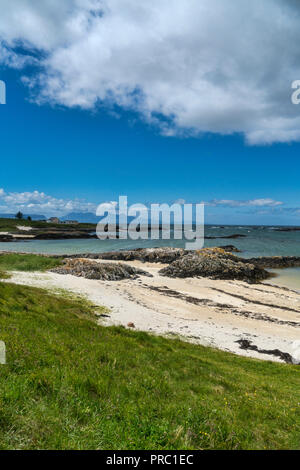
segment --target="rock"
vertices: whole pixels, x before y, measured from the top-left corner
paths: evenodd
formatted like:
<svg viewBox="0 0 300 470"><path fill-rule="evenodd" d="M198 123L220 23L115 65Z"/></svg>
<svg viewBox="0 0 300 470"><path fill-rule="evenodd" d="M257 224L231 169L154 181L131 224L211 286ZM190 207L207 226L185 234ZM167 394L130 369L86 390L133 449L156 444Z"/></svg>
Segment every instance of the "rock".
<svg viewBox="0 0 300 470"><path fill-rule="evenodd" d="M161 248L151 248L141 249L127 250L115 252L110 252L94 254L90 254L72 255L72 259L77 257L81 258L98 259L107 260L130 261L137 260L142 262L146 262L168 264L181 257L191 252L185 250L181 248L163 247Z"/></svg>
<svg viewBox="0 0 300 470"><path fill-rule="evenodd" d="M206 236L203 238L212 240L219 239L231 239L246 238L247 236L248 235L240 234L231 234L233 235L223 236Z"/></svg>
<svg viewBox="0 0 300 470"><path fill-rule="evenodd" d="M74 231L64 232L60 231L56 231L54 232L46 232L39 234L38 234L33 238L36 240L52 240L73 239L93 239L98 237L95 235L87 234L86 232Z"/></svg>
<svg viewBox="0 0 300 470"><path fill-rule="evenodd" d="M300 267L300 257L294 256L295 257L291 256L286 257L282 256L276 256L272 257L261 257L257 258L243 259L244 262L251 263L262 268L272 268L274 269L279 268Z"/></svg>
<svg viewBox="0 0 300 470"><path fill-rule="evenodd" d="M199 277L209 277L213 279L232 279L243 280L249 282L257 282L269 278L270 274L262 268L253 264L243 261L238 257L219 248L206 248L199 251L193 252L182 257L176 260L168 266L158 272L163 276L176 278Z"/></svg>
<svg viewBox="0 0 300 470"><path fill-rule="evenodd" d="M218 247L224 250L224 251L229 252L241 253L241 250L240 250L234 246L232 245L226 245L224 246L223 246Z"/></svg>
<svg viewBox="0 0 300 470"><path fill-rule="evenodd" d="M171 247L161 247L157 248L139 248L131 250L126 250L109 252L99 253L89 253L65 256L66 260L68 258L97 259L119 261L132 261L136 260L144 262L168 264L188 254L194 253L194 251ZM230 245L219 247L229 252L241 252L234 245Z"/></svg>
<svg viewBox="0 0 300 470"><path fill-rule="evenodd" d="M99 263L84 259L66 259L64 265L54 269L51 271L60 274L70 274L79 277L83 277L87 279L114 281L125 279L136 279L140 275L152 277L152 275L143 270L120 263Z"/></svg>
<svg viewBox="0 0 300 470"><path fill-rule="evenodd" d="M222 237L220 238L232 239L245 238L248 236L244 234L234 234L232 235Z"/></svg>
<svg viewBox="0 0 300 470"><path fill-rule="evenodd" d="M274 228L274 231L285 232L287 232L300 231L300 227L281 227L279 228Z"/></svg>
<svg viewBox="0 0 300 470"><path fill-rule="evenodd" d="M6 242L4 243L13 242L17 240L11 235L7 234L3 234L1 235L0 236L0 242Z"/></svg>
<svg viewBox="0 0 300 470"><path fill-rule="evenodd" d="M277 349L271 350L260 349L255 345L254 345L249 341L245 339L242 339L235 342L239 344L241 349L246 350L250 350L255 351L261 354L270 355L277 357L281 358L280 359L288 364L293 364L295 363L292 356L288 353L287 352L283 352Z"/></svg>

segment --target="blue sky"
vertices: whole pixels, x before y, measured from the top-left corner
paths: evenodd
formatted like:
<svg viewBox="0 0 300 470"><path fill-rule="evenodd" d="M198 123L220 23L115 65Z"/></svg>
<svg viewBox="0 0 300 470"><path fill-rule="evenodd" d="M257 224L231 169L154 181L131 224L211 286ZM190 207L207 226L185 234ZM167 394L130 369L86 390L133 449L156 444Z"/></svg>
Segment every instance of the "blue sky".
<svg viewBox="0 0 300 470"><path fill-rule="evenodd" d="M269 129L263 129L265 137L261 138L262 127L254 128L252 123L244 122L245 130L232 122L230 130L225 128L226 116L220 128L217 105L213 118L207 113L210 127L203 129L203 109L198 112L197 123L189 124L194 113L193 104L183 113L156 112L157 107L151 110L151 119L145 101L137 106L132 106L132 92L129 98L100 99L101 91L97 89L97 100L87 101L94 86L89 83L83 100L70 102L69 90L61 91L60 99L54 100L47 83L46 92L40 93L44 85L34 82L41 63L23 67L0 60L0 79L5 81L7 89L7 105L0 105L1 181L0 212L10 212L20 208L24 211L49 215L92 210L94 206L105 201L116 201L120 195L127 195L130 203L173 202L180 199L190 202L207 202L205 222L225 224L300 224L300 194L299 175L300 169L298 133L293 140L296 130L277 128L277 121L272 117L280 138L270 137ZM5 51L22 58L27 52L23 49L19 54L15 46L6 39ZM297 127L300 108L291 110ZM285 93L289 96L290 82L287 77ZM165 106L171 106L166 98L158 97ZM243 109L243 114L248 115L251 110ZM169 127L170 115L174 125ZM280 110L276 119L280 120ZM143 86L148 90L148 83Z"/></svg>

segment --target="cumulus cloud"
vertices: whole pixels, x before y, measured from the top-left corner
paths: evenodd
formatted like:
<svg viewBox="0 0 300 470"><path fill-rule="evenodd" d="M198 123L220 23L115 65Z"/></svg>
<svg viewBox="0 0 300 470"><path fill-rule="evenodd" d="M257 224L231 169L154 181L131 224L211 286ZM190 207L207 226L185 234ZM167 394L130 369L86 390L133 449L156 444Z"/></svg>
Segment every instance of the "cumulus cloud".
<svg viewBox="0 0 300 470"><path fill-rule="evenodd" d="M158 125L164 135L200 135L204 133L243 134L249 144L270 144L276 142L300 141L300 109L291 103L291 83L300 77L299 27L300 5L296 0L231 0L153 0L149 2L133 0L46 0L39 2L33 0L1 0L0 37L7 51L15 55L14 47L21 44L25 51L32 50L40 52L36 75L25 77L26 83L35 88L37 101L87 109L103 106L117 106L137 112L145 119Z"/></svg>
<svg viewBox="0 0 300 470"><path fill-rule="evenodd" d="M18 211L32 215L36 214L48 216L54 215L61 216L65 215L71 212L91 212L95 213L96 205L80 199L62 199L51 196L39 191L27 192L5 192L4 189L0 189L0 212L5 213L14 213Z"/></svg>
<svg viewBox="0 0 300 470"><path fill-rule="evenodd" d="M24 55L17 54L4 44L0 42L0 64L1 64L8 67L17 69L21 69L27 65L31 65L37 63L34 59L33 57Z"/></svg>

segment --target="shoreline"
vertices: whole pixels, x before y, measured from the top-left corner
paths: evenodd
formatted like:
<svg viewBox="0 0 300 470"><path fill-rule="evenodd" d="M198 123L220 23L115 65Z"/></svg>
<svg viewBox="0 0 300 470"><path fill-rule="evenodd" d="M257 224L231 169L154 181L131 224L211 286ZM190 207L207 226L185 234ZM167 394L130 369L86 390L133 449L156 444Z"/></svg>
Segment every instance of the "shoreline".
<svg viewBox="0 0 300 470"><path fill-rule="evenodd" d="M240 261L254 263L261 267L266 269L270 276L268 279L260 281L267 285L268 281L273 286L291 290L296 293L300 293L300 257L294 256L273 256L267 257L263 256L254 258L246 258L239 255ZM119 258L114 256L129 251L125 249L117 250L112 252L110 251L83 253L80 254L76 253L72 254L68 253L63 254L59 253L32 252L13 250L0 250L0 255L18 254L23 255L33 255L61 259L66 259L81 258L94 260L97 259L117 259L123 261L122 257ZM231 253L236 253L236 248L232 245L218 247L227 250ZM131 252L135 252L142 251L142 248L132 249ZM148 250L156 250L156 248L148 248ZM291 272L295 276L289 275ZM107 255L111 255L110 256L106 258Z"/></svg>
<svg viewBox="0 0 300 470"><path fill-rule="evenodd" d="M267 257L263 256L254 258L247 258L240 256L239 257L242 262L256 264L260 267L265 268L270 275L268 279L260 281L267 285L268 281L273 286L291 290L296 293L300 293L300 257L296 256L273 256ZM68 253L64 254L60 253L30 252L14 250L0 250L0 256L12 254L21 255L33 255L61 259L76 259L80 258L93 260L102 259L124 261L123 256L117 256L127 252L133 253L145 250L140 248L130 250L124 249L114 251L110 251L83 253L76 253L72 254ZM222 246L217 248L228 250L228 253L236 253L236 248L232 245ZM288 272L294 272L296 276L288 276ZM148 248L146 250L155 250L158 248ZM162 249L169 249L166 247L162 247Z"/></svg>
<svg viewBox="0 0 300 470"><path fill-rule="evenodd" d="M249 284L243 281L202 278L187 278L183 279L162 277L158 271L168 265L161 263L151 263L134 260L121 262L135 268L141 268L153 277L140 275L134 279L124 279L120 281L107 281L90 279L52 272L41 273L14 272L8 282L54 290L64 290L85 297L96 306L106 306L109 310L109 314L99 317L99 323L109 326L113 325L132 326L138 330L169 337L178 337L182 340L231 352L243 356L272 361L285 362L281 357L274 354L274 350L290 355L294 354L293 346L300 336L300 300L299 293L267 283ZM102 265L109 262L106 260L96 260ZM244 349L245 344L251 347ZM109 263L118 263L110 260Z"/></svg>
<svg viewBox="0 0 300 470"><path fill-rule="evenodd" d="M10 271L12 277L7 282L43 288L47 290L65 291L86 297L96 307L104 306L110 310L109 314L100 316L99 322L104 325L120 325L163 336L178 337L186 341L227 351L240 355L267 360L291 363L300 360L300 343L295 353L295 343L300 339L300 292L280 284L280 277L272 277L265 267L274 270L274 266L282 266L281 272L286 267L298 269L300 257L264 257L248 259L238 257L230 251L218 248L206 248L197 252L185 250L181 248L162 247L69 255L42 255L62 260L61 265L48 272L34 272ZM0 258L12 251L0 252Z"/></svg>

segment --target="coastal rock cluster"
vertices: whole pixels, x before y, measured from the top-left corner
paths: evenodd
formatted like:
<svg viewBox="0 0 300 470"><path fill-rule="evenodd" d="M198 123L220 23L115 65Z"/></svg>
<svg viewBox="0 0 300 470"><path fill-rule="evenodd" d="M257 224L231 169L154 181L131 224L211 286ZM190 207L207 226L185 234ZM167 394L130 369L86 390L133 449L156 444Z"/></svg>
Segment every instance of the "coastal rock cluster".
<svg viewBox="0 0 300 470"><path fill-rule="evenodd" d="M276 269L281 268L300 267L300 257L294 256L276 256L272 257L263 257L247 259L243 260L246 262L252 263L262 268Z"/></svg>
<svg viewBox="0 0 300 470"><path fill-rule="evenodd" d="M123 261L135 261L154 263L169 264L176 260L181 258L186 255L196 253L193 251L189 251L182 248L166 247L160 247L156 248L141 248L130 250L115 251L100 253L90 253L66 256L66 258L85 258L102 260ZM219 248L226 252L240 252L237 248L232 245L227 245Z"/></svg>
<svg viewBox="0 0 300 470"><path fill-rule="evenodd" d="M234 255L226 252L222 249L218 248L207 248L199 251L189 253L176 260L168 266L160 270L160 274L164 276L176 278L199 277L209 277L215 279L234 280L232 279L243 280L249 282L258 282L270 277L269 273L262 268L254 264L249 263Z"/></svg>
<svg viewBox="0 0 300 470"><path fill-rule="evenodd" d="M139 275L150 275L146 271L133 267L123 263L100 263L92 260L131 261L137 260L143 262L167 264L168 265L159 271L159 275L175 278L202 277L209 277L215 279L232 280L236 279L254 283L268 278L270 275L264 268L237 256L221 248L207 248L197 251L189 251L179 248L162 247L164 248L153 248L104 253L80 255L73 255L72 258L66 258L63 266L55 269L55 272L63 274L72 274L90 279L113 280L118 280L131 278L135 278Z"/></svg>
<svg viewBox="0 0 300 470"><path fill-rule="evenodd" d="M72 255L73 258L78 257L103 260L126 261L133 261L135 260L143 262L157 263L168 264L180 258L188 252L181 248L165 247L160 248L151 248L141 249L127 250L115 252L107 252L94 254L76 255Z"/></svg>
<svg viewBox="0 0 300 470"><path fill-rule="evenodd" d="M111 281L116 281L126 279L136 279L140 275L152 276L150 274L140 269L136 268L120 263L99 263L84 259L69 259L64 261L63 266L53 269L52 272L63 274L68 274L89 279Z"/></svg>
<svg viewBox="0 0 300 470"><path fill-rule="evenodd" d="M57 240L78 239L94 239L98 237L94 234L87 233L81 230L82 231L46 231L42 233L34 235L34 239L37 240Z"/></svg>

